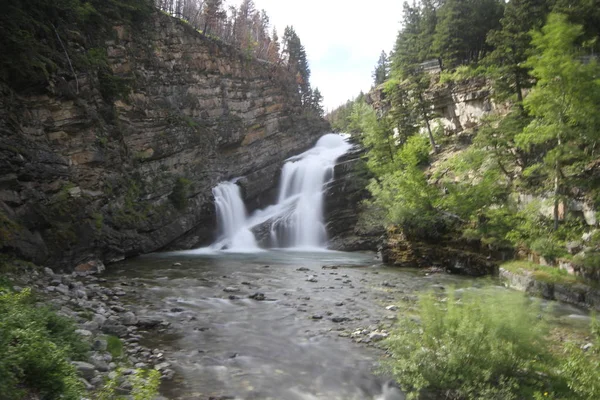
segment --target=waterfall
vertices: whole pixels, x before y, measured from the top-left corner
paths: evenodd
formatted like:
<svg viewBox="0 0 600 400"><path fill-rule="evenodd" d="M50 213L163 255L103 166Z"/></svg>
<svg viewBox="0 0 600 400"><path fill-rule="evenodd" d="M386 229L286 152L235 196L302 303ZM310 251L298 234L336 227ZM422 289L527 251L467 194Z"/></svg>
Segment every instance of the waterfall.
<svg viewBox="0 0 600 400"><path fill-rule="evenodd" d="M222 182L213 189L217 215L217 224L221 232L218 241L210 247L218 250L227 249L244 252L259 250L254 236L248 228L246 224L247 216L246 208L242 200L240 189L238 185L233 182Z"/></svg>
<svg viewBox="0 0 600 400"><path fill-rule="evenodd" d="M300 249L321 249L326 247L327 237L324 219L324 193L327 183L333 179L333 171L337 159L348 151L351 146L344 137L336 134L327 134L321 138L313 148L299 155L289 158L282 169L277 203L255 212L247 218L239 187L234 182L223 182L213 189L217 210L219 228L221 232L220 238L212 247L218 249L228 249L232 251L249 251L258 249L252 229L261 226L269 232L271 247L288 247Z"/></svg>

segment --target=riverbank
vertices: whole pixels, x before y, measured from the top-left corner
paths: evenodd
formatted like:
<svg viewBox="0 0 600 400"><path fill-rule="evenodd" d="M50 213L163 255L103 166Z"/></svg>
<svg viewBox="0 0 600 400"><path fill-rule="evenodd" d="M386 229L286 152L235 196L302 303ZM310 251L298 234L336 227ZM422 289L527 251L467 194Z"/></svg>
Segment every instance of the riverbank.
<svg viewBox="0 0 600 400"><path fill-rule="evenodd" d="M505 282L508 287L525 292L529 294L549 300L555 300L561 302L575 305L579 307L600 311L600 288L597 283L590 282L575 276L557 268L538 265L525 261L514 261L500 265L499 274L500 278Z"/></svg>
<svg viewBox="0 0 600 400"><path fill-rule="evenodd" d="M104 270L104 265L94 263L94 270L65 274L55 273L52 269L39 267L20 261L8 261L3 268L10 270L2 274L3 282L16 293L30 292L36 307L48 306L48 313L54 313L76 323L77 342L82 341L83 360L71 361L84 388L95 398L99 391L107 390L107 381L115 384L115 390L124 396L134 390L136 375L147 375L146 370L158 370L161 381L173 379L174 372L170 367L170 363L160 349L143 346L139 343L150 330L163 334L168 332L169 324L162 320L138 318L123 302L123 298L134 294L135 290L124 291L118 286L108 287L105 279L96 274ZM124 281L119 283L123 288L130 285Z"/></svg>

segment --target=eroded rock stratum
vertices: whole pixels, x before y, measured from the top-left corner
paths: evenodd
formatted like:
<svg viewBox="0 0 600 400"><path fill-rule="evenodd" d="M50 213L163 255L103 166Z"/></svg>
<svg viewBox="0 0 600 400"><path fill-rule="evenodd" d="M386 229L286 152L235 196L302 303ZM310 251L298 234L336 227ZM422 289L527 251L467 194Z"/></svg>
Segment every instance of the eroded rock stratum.
<svg viewBox="0 0 600 400"><path fill-rule="evenodd" d="M327 128L327 123L301 107L294 75L284 67L247 57L231 47L200 34L184 23L156 12L145 23L134 26L116 26L102 48L94 50L107 66L77 73L77 82L68 74L57 73L47 88L30 93L0 86L0 243L2 250L36 262L70 268L93 257L108 262L169 247L187 248L211 241L215 220L211 188L223 180L241 176L246 202L255 206L263 204L277 183L279 169L286 158L310 147ZM90 49L83 42L76 52L90 55Z"/></svg>

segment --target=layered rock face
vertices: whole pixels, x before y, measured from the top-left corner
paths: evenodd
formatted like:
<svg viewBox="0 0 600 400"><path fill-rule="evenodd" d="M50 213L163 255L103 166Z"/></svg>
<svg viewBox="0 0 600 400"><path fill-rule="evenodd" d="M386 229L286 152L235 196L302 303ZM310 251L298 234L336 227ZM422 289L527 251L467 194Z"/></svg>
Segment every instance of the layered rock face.
<svg viewBox="0 0 600 400"><path fill-rule="evenodd" d="M477 126L482 118L493 113L504 112L504 105L494 103L491 97L491 84L484 78L476 78L456 83L449 83L441 85L433 85L424 95L431 101L435 117L442 125L448 134L458 133ZM384 90L380 87L368 93L367 100L376 110L385 110L389 108L389 101L385 96Z"/></svg>
<svg viewBox="0 0 600 400"><path fill-rule="evenodd" d="M0 98L0 241L1 249L36 262L68 268L93 257L108 262L165 248L192 247L211 240L215 222L211 188L221 181L241 176L246 200L256 206L264 202L263 196L275 186L280 167L285 159L309 148L328 127L324 121L300 107L295 77L282 67L248 58L233 48L203 36L185 24L157 12L140 27L116 26L113 39L106 42L107 67L95 73L78 73L78 79L56 76L44 95L27 95L2 87Z"/></svg>
<svg viewBox="0 0 600 400"><path fill-rule="evenodd" d="M382 226L370 226L360 219L362 201L370 197L367 187L369 181L372 177L366 166L365 158L365 151L360 145L355 145L349 152L339 159L335 168L333 180L328 186L325 192L325 213L327 230L330 239L329 248L342 251L377 250L381 235L385 232Z"/></svg>

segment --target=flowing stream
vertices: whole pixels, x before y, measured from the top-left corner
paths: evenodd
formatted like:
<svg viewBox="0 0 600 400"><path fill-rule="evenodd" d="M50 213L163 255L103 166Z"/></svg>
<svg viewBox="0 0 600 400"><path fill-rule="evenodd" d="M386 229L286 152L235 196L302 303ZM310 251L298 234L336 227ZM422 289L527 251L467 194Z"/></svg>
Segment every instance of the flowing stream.
<svg viewBox="0 0 600 400"><path fill-rule="evenodd" d="M297 156L291 157L282 168L278 200L276 204L256 212L248 218L239 187L234 182L223 182L213 189L219 226L219 238L210 248L214 250L226 250L230 252L250 252L259 250L252 229L263 224L268 224L270 233L268 247L283 248L293 248L297 250L313 250L326 248L327 238L323 212L323 200L326 184L332 180L336 160L352 147L343 136L335 134L327 134L319 139L313 148Z"/></svg>
<svg viewBox="0 0 600 400"><path fill-rule="evenodd" d="M368 341L369 333L351 337L356 331L389 330L398 315L385 307L414 301L419 292L430 290L444 293L453 286L464 290L476 290L491 285L500 290L507 290L493 280L468 278L445 274L428 274L424 271L383 267L372 254L329 252L313 253L275 250L251 254L222 253L210 255L180 253L152 254L113 265L106 277L111 284L128 293L123 298L139 317L157 319L171 324L167 331L149 331L141 345L162 350L176 372L175 380L163 382L162 394L170 399L308 400L391 400L382 396L386 377L373 374L384 357L380 342ZM571 306L555 304L556 322L570 325L590 322L585 312Z"/></svg>

